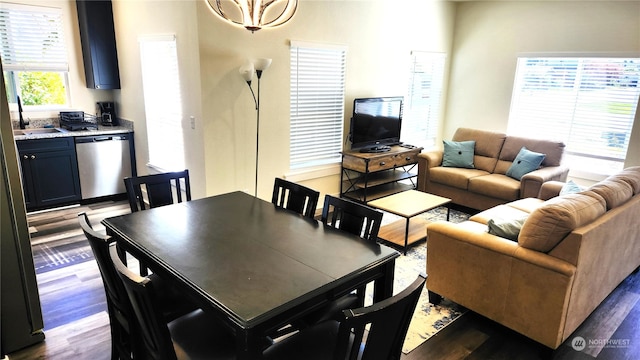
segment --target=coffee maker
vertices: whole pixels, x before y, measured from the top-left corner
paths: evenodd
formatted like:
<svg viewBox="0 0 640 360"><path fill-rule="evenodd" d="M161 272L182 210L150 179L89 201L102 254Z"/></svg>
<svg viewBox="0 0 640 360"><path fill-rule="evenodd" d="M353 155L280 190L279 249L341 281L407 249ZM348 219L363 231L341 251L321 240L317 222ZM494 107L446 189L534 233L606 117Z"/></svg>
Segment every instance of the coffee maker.
<svg viewBox="0 0 640 360"><path fill-rule="evenodd" d="M99 118L102 125L111 126L117 126L118 122L115 111L115 106L114 102L97 102L100 111Z"/></svg>

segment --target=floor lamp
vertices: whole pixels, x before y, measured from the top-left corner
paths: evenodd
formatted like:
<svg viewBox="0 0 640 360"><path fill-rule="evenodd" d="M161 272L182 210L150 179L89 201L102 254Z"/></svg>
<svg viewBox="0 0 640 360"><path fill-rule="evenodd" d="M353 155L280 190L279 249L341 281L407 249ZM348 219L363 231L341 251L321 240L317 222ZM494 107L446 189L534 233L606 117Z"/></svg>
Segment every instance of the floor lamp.
<svg viewBox="0 0 640 360"><path fill-rule="evenodd" d="M259 142L260 116L260 82L263 71L269 67L273 59L260 58L241 67L239 70L246 82L250 90L254 100L256 108L257 119L256 122L256 138L255 171L255 175L254 196L257 197L258 177ZM258 79L257 84L257 98L251 85L252 83L254 72Z"/></svg>

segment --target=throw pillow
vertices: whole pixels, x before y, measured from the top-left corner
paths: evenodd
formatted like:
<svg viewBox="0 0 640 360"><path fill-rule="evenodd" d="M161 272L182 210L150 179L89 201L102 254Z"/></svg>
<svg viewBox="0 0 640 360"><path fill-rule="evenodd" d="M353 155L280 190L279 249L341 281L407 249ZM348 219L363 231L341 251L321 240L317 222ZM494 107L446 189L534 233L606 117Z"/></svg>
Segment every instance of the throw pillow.
<svg viewBox="0 0 640 360"><path fill-rule="evenodd" d="M522 176L526 174L539 168L544 159L546 155L528 150L523 146L507 171L506 175L513 178L517 180L521 180Z"/></svg>
<svg viewBox="0 0 640 360"><path fill-rule="evenodd" d="M517 241L521 229L528 216L529 215L523 215L525 216L520 216L509 219L501 218L490 219L487 224L488 224L488 233L505 238L510 240Z"/></svg>
<svg viewBox="0 0 640 360"><path fill-rule="evenodd" d="M583 189L577 184L572 180L570 180L564 184L560 191L559 195L571 194L576 193L583 191Z"/></svg>
<svg viewBox="0 0 640 360"><path fill-rule="evenodd" d="M474 159L475 141L467 141L457 142L444 140L443 143L444 149L442 166L447 167L470 168L474 168L473 159Z"/></svg>

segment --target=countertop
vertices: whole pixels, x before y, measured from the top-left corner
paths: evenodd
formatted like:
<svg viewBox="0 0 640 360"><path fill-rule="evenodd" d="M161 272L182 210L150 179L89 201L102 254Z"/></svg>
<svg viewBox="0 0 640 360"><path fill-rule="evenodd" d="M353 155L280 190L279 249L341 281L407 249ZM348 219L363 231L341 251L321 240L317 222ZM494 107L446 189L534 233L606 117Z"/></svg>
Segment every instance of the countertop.
<svg viewBox="0 0 640 360"><path fill-rule="evenodd" d="M24 140L29 140L51 138L69 137L90 136L127 133L134 132L131 128L124 126L108 126L98 125L98 130L89 130L71 131L61 128L55 128L60 131L52 133L43 133L23 135L14 135L14 139L17 141ZM31 128L25 128L26 132ZM19 130L18 128L13 130Z"/></svg>

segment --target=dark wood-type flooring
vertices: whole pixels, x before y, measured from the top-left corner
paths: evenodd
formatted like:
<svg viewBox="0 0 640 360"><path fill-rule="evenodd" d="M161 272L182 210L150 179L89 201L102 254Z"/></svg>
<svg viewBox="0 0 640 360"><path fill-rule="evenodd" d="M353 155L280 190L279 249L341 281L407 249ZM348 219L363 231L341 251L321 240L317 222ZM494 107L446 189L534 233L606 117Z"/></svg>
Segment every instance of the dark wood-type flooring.
<svg viewBox="0 0 640 360"><path fill-rule="evenodd" d="M498 324L470 311L431 338L408 355L401 356L403 360L448 359L595 359L603 360L636 359L640 356L640 274L636 272L627 278L603 303L571 337L554 352ZM110 358L110 338L104 291L96 263L92 259L38 274L38 281L45 325L46 341L9 355L9 360L44 359L58 360L75 359L101 360ZM77 213L87 211L93 224L100 230L99 222L106 217L129 213L126 201L100 203L28 215L33 244L76 242L82 234L77 223ZM572 348L572 340L578 336L585 338L585 350L577 351Z"/></svg>

